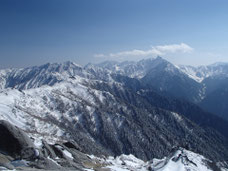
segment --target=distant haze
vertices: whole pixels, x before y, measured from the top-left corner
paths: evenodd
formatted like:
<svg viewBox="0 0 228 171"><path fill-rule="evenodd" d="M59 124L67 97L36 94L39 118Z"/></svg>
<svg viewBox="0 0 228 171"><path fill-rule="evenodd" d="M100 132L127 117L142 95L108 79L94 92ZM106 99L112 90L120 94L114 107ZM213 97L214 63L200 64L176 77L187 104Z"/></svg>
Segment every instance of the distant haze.
<svg viewBox="0 0 228 171"><path fill-rule="evenodd" d="M119 61L130 60L139 60L145 58L154 57L158 55L175 64L196 65L207 65L216 62L228 62L228 24L226 21L228 17L227 7L228 1L224 0L217 1L213 0L193 0L189 1L177 0L170 1L160 0L108 0L39 0L35 1L27 0L2 0L0 3L0 68L19 67L23 67L43 64L49 62L61 62L69 60L79 64L83 65L89 62L95 63L107 60L115 60Z"/></svg>

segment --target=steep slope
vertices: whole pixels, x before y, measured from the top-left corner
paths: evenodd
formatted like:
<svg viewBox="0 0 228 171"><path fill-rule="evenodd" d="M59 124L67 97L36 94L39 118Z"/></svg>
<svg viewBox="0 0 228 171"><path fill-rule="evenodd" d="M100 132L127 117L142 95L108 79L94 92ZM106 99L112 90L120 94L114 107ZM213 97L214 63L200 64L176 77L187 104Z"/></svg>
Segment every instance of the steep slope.
<svg viewBox="0 0 228 171"><path fill-rule="evenodd" d="M187 74L189 77L194 79L199 82L202 82L205 78L217 76L228 76L228 64L226 63L216 63L211 65L205 66L194 67L192 66L185 66L183 65L179 66L180 70Z"/></svg>
<svg viewBox="0 0 228 171"><path fill-rule="evenodd" d="M95 70L105 71L109 75L109 79L111 73L113 74L125 76L132 78L141 79L141 89L151 89L159 94L163 96L185 100L194 103L198 105L207 111L215 114L225 119L228 119L227 106L227 101L228 97L226 87L227 87L228 69L228 63L216 63L211 65L205 66L194 67L190 66L176 66L165 60L160 57L149 59L134 62L129 62L129 61L120 63L116 62L111 62L107 61L103 63L96 65L92 65ZM131 87L135 89L139 89L139 87L135 81ZM116 75L115 77L118 79Z"/></svg>
<svg viewBox="0 0 228 171"><path fill-rule="evenodd" d="M156 58L151 58L149 59L144 59L137 62L131 61L127 61L119 63L119 62L110 61L106 61L102 63L95 65L95 67L97 67L109 70L113 73L119 74L133 78L140 78L144 77L149 70L154 67L156 67L157 64L160 63ZM159 56L158 58L160 58Z"/></svg>
<svg viewBox="0 0 228 171"><path fill-rule="evenodd" d="M161 58L156 58L158 64L154 67L150 69L148 73L141 79L141 82L148 87L153 88L153 89L161 94L168 96L174 97L187 100L192 102L196 102L200 100L201 89L201 85L197 82L194 80L190 78L185 74L179 70L180 69L169 62Z"/></svg>
<svg viewBox="0 0 228 171"><path fill-rule="evenodd" d="M153 106L178 113L186 117L195 123L205 128L210 127L218 131L225 136L228 137L228 134L226 130L228 129L228 122L225 120L213 114L206 112L203 110L197 105L184 100L181 100L176 98L172 98L164 96L162 96L154 91L154 90L144 86L139 80L119 75L113 75L113 79L123 84L125 88L134 92L141 96L145 101L146 99L148 103Z"/></svg>
<svg viewBox="0 0 228 171"><path fill-rule="evenodd" d="M39 87L43 85L48 85L52 86L56 83L60 82L67 78L72 78L73 80L73 76L76 75L84 77L89 77L88 73L84 71L82 67L74 63L68 61L61 64L55 63L52 64L48 63L44 65L25 68L19 69L1 70L0 73L0 78L1 76L0 82L1 88L14 88L24 90L22 89L27 89Z"/></svg>
<svg viewBox="0 0 228 171"><path fill-rule="evenodd" d="M156 92L163 96L175 98L192 102L198 105L207 111L215 114L225 119L228 118L227 111L227 106L226 102L228 98L226 91L228 74L228 63L216 63L211 65L205 66L194 67L190 66L176 66L165 60L160 57L149 59L134 62L129 61L120 63L111 61L107 61L97 65L89 65L94 67L93 69L108 73L109 77L103 77L106 78L110 78L110 73L125 76L132 78L140 79L143 85L143 89L152 89ZM218 103L214 103L215 100Z"/></svg>
<svg viewBox="0 0 228 171"><path fill-rule="evenodd" d="M93 70L102 70L110 73L129 77L134 78L141 80L142 84L144 84L144 88L152 89L158 93L162 95L174 97L184 99L193 102L199 102L204 95L203 89L203 85L191 78L178 67L172 64L161 57L146 59L136 62L130 62L128 61L120 63L111 61L107 61L96 65L90 65L85 67L93 68Z"/></svg>
<svg viewBox="0 0 228 171"><path fill-rule="evenodd" d="M206 95L205 97L199 104L202 108L213 113L215 113L219 116L228 120L228 88L227 90L228 84L228 77L224 76L215 76L213 77L209 77L203 80L203 84L206 85L205 88Z"/></svg>
<svg viewBox="0 0 228 171"><path fill-rule="evenodd" d="M200 82L203 87L202 91L202 99L198 102L196 103L201 107L207 111L214 113L223 118L228 120L228 112L227 114L228 106L227 102L228 98L227 90L228 82L228 64L226 63L217 63L207 66L194 67L188 66L180 66L180 69L184 72L190 77Z"/></svg>

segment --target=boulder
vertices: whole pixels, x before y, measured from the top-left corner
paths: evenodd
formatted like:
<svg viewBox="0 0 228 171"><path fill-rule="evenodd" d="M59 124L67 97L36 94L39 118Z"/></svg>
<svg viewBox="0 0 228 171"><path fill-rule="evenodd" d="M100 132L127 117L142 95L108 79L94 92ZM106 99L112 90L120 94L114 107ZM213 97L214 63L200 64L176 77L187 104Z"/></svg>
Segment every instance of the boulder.
<svg viewBox="0 0 228 171"><path fill-rule="evenodd" d="M55 162L54 161L47 158L42 157L40 158L38 159L40 160L36 160L29 163L29 166L33 168L34 168L34 167L38 169L53 170L63 170L63 168Z"/></svg>
<svg viewBox="0 0 228 171"><path fill-rule="evenodd" d="M0 166L5 167L3 168L12 169L10 170L14 169L14 166L10 163L13 159L6 155L0 153Z"/></svg>
<svg viewBox="0 0 228 171"><path fill-rule="evenodd" d="M6 121L2 120L0 120L0 151L1 151L15 158L21 158L21 154L23 158L23 156L25 153L28 159L28 155L27 152L24 150L29 148L31 149L34 149L33 152L32 152L28 150L30 154L29 155L34 155L35 150L34 145L30 138L26 135L24 131Z"/></svg>
<svg viewBox="0 0 228 171"><path fill-rule="evenodd" d="M42 148L43 152L45 157L49 157L53 159L55 159L57 157L54 150L53 149L45 140L42 140L43 147Z"/></svg>
<svg viewBox="0 0 228 171"><path fill-rule="evenodd" d="M68 148L71 148L75 149L79 151L82 151L82 148L74 141L68 141L62 144Z"/></svg>

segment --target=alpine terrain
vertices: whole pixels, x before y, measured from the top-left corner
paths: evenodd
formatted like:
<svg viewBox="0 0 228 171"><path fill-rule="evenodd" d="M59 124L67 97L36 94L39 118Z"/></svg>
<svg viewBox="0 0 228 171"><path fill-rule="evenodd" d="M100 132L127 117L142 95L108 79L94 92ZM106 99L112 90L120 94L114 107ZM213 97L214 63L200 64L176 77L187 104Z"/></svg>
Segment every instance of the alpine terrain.
<svg viewBox="0 0 228 171"><path fill-rule="evenodd" d="M49 63L44 65L25 68L0 70L0 169L34 170L39 169L48 170L143 170L166 171L176 170L185 171L207 171L228 170L228 119L227 106L228 92L227 88L228 74L228 64L218 63L213 65L197 67L185 66L176 66L160 57L134 62L129 61L121 62L108 61L98 64L88 64L83 67L72 62L56 63Z"/></svg>

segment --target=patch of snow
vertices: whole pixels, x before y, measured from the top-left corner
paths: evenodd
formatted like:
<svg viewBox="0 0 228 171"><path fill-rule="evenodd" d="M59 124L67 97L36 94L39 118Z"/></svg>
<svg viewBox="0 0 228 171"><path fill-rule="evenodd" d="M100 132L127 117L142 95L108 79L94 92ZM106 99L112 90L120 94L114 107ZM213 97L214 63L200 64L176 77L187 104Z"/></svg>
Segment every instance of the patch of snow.
<svg viewBox="0 0 228 171"><path fill-rule="evenodd" d="M43 144L42 143L42 137L38 137L40 138L34 138L34 143L33 141L34 144L37 148L41 148Z"/></svg>
<svg viewBox="0 0 228 171"><path fill-rule="evenodd" d="M174 155L168 158L165 158L161 160L155 159L154 159L152 164L151 167L156 171L176 171L174 170L183 171L213 171L207 167L205 163L205 162L207 159L200 155L184 149L179 149L181 150L176 151Z"/></svg>
<svg viewBox="0 0 228 171"><path fill-rule="evenodd" d="M73 160L74 158L71 153L59 145L56 145L55 147L62 151L65 156Z"/></svg>
<svg viewBox="0 0 228 171"><path fill-rule="evenodd" d="M47 158L58 166L62 167L60 166L62 165L59 165L57 161L54 160L48 156ZM56 157L55 159L57 160L60 159Z"/></svg>
<svg viewBox="0 0 228 171"><path fill-rule="evenodd" d="M204 77L197 75L197 68L190 66L185 66L181 65L183 66L178 66L180 70L184 73L190 78L200 83L201 82L203 81L205 77Z"/></svg>
<svg viewBox="0 0 228 171"><path fill-rule="evenodd" d="M173 112L170 113L175 117L178 122L179 120L179 122L183 120L181 116L177 113Z"/></svg>

